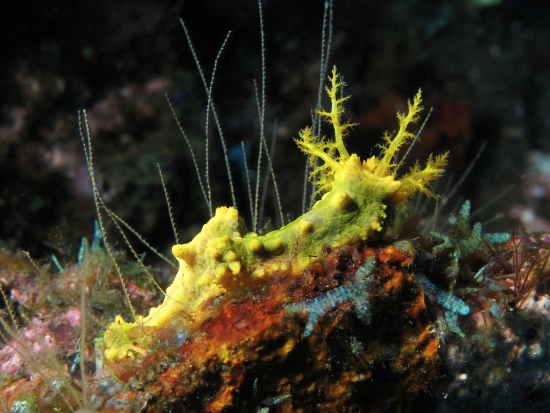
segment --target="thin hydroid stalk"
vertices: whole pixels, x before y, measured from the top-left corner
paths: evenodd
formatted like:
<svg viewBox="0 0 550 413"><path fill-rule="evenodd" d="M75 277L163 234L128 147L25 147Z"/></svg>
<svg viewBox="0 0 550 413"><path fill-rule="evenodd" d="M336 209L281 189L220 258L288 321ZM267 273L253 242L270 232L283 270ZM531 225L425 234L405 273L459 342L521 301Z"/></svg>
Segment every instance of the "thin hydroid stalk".
<svg viewBox="0 0 550 413"><path fill-rule="evenodd" d="M195 156L193 149L190 142L187 137L178 119L174 109L166 93L165 97L168 103L174 118L183 137L189 148L193 162L202 192L209 210L210 212L211 206L208 197L208 195L206 191L203 183L201 174Z"/></svg>
<svg viewBox="0 0 550 413"><path fill-rule="evenodd" d="M102 202L96 182L93 164L93 156L90 133L85 109L82 112L83 118L82 120L79 112L79 128L81 139L83 143L87 164L90 176L99 225L102 235L103 241L109 255L112 260L117 272L118 277L124 292L125 297L132 314L133 320L137 322L137 317L133 308L127 288L122 276L122 272L120 267L115 258L114 252L108 241L100 208L100 202ZM84 123L86 132L86 139L82 130L82 123Z"/></svg>
<svg viewBox="0 0 550 413"><path fill-rule="evenodd" d="M209 87L207 91L208 98L206 111L205 132L205 167L206 171L205 173L208 192L209 208L209 212L211 217L213 216L212 201L211 188L209 176L209 116L210 110L212 103L212 91L216 69L217 69L217 65L222 52L231 33L231 31L229 31L220 49L219 50L215 60L213 68ZM232 182L231 185L231 189L233 205L236 205L236 202L233 189ZM228 172L230 177L229 167L227 162ZM225 150L224 153L225 156Z"/></svg>
<svg viewBox="0 0 550 413"><path fill-rule="evenodd" d="M249 201L249 205L251 217L251 225L253 225L254 221L254 208L252 199L252 195L250 183L250 179L248 167L247 163L247 159L246 155L245 146L243 141L241 141L242 150L243 154L243 160L245 168L247 185Z"/></svg>
<svg viewBox="0 0 550 413"><path fill-rule="evenodd" d="M264 209L267 196L267 192L269 184L270 176L269 171L266 172L264 179L261 199L260 203L260 207L259 216L260 222L263 222L264 216ZM273 127L272 139L271 143L270 154L271 159L273 159L275 151L277 135L276 130L277 120L275 120ZM280 204L280 200L277 200L279 204ZM267 145L266 148L267 151Z"/></svg>
<svg viewBox="0 0 550 413"><path fill-rule="evenodd" d="M232 200L235 206L236 205L236 201L234 193L234 189L227 151L224 137L223 133L217 112L215 106L213 99L210 105L217 129L220 136L220 140L222 145L222 150L224 157L232 196ZM204 87L207 94L208 95L209 88L197 55L194 49L190 36L183 20L184 19L180 19L180 22L185 33L186 38L196 65L200 75ZM209 205L209 210L212 211L212 205ZM210 215L212 216L212 212Z"/></svg>
<svg viewBox="0 0 550 413"><path fill-rule="evenodd" d="M161 165L157 163L157 165L159 172L163 189L164 192L167 205L172 228L174 233L176 244L180 244L179 243L175 222L172 211L172 207L167 190L165 183L160 166Z"/></svg>
<svg viewBox="0 0 550 413"><path fill-rule="evenodd" d="M479 159L487 144L487 141L484 141L480 147L474 158L470 163L468 167L455 185L451 190L448 195L442 197L442 206L444 206L454 194L469 174Z"/></svg>

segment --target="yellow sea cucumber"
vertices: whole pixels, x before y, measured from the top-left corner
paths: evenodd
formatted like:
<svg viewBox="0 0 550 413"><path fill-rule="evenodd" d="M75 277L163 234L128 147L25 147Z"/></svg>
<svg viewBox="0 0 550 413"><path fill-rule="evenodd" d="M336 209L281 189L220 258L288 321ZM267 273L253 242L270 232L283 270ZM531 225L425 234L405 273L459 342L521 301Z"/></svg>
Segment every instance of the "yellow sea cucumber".
<svg viewBox="0 0 550 413"><path fill-rule="evenodd" d="M261 236L248 231L244 221L235 208L222 206L190 243L174 245L172 251L181 266L161 306L151 309L149 315L138 318L137 323L125 323L119 315L105 332L106 358L115 359L146 353L150 341L148 333L166 325L183 311L192 314L195 323L200 323L210 312L202 305L209 299L236 289L261 285L273 274L280 270L299 275L306 266L322 257L323 246L328 245L333 247L356 243L382 235L389 224L388 216L391 209L419 190L432 197L431 182L442 174L448 154L429 159L424 169L417 164L403 177L397 179L395 158L400 147L415 136L407 130L408 125L418 120L418 113L422 110L420 90L408 107L408 114L398 113L399 129L394 138L385 133L385 145L381 145L382 155L379 160L374 156L362 163L358 155L347 153L343 140L352 124L339 122L344 111L342 103L350 97L338 98L339 88L343 85L334 66L326 89L332 103L330 111L318 111L334 128L335 140L331 141L313 136L310 128L300 131L297 143L302 151L323 161L310 176L323 196L308 212L281 228Z"/></svg>

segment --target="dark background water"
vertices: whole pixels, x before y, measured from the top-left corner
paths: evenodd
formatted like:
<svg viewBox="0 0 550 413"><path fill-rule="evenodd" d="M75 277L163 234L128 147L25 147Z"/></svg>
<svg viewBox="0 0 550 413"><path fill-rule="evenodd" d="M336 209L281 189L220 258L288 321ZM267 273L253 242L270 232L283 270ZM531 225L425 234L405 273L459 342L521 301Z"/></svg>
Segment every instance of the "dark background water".
<svg viewBox="0 0 550 413"><path fill-rule="evenodd" d="M163 95L167 93L193 146L200 168L204 168L204 139L206 96L178 19L184 18L208 80L223 38L232 31L217 68L213 94L228 149L233 151L232 174L241 214L250 222L248 198L240 156L241 140L251 149L250 169L255 168L260 131L253 79L261 84L261 45L258 7L254 1L211 1L191 2L126 1L110 2L101 0L70 5L33 1L24 8L5 8L3 27L9 27L0 68L0 238L10 247L30 250L36 257L54 254L73 257L81 236L91 236L95 214L78 130L77 111L87 108L95 151L94 161L101 190L111 208L159 248L168 249L174 242L156 163L161 164L182 241L190 239L209 217L190 156ZM353 96L346 106L346 116L358 124L346 144L363 158L375 154L383 132L396 129L395 111L406 109L405 102L422 87L425 108L434 108L420 143L415 145L408 159L424 161L430 153L450 152L448 172L436 189L440 194L458 180L485 141L486 146L474 168L439 215L438 228L444 228L448 216L465 199L471 199L473 211L495 201L475 216L490 231L508 231L515 225L543 231L550 230L550 139L550 75L547 55L550 33L547 27L548 3L503 1L487 6L478 1L404 1L336 1L334 7L333 34L328 66L336 65L347 83L345 93ZM302 206L304 158L293 142L299 130L312 123L310 113L317 100L324 2L268 1L263 3L267 66L266 137L278 136L273 163L286 220L299 216ZM211 128L210 173L214 206L232 204L217 132ZM265 213L278 223L273 191L269 190ZM433 201L422 214L428 227L434 206Z"/></svg>

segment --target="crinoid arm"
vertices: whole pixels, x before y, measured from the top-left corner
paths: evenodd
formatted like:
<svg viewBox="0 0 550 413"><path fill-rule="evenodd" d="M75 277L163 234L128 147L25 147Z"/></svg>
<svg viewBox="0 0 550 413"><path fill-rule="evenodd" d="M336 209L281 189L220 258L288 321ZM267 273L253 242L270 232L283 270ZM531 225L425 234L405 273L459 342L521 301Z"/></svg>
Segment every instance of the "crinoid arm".
<svg viewBox="0 0 550 413"><path fill-rule="evenodd" d="M458 313L462 315L467 315L471 311L467 304L451 293L446 292L440 289L429 281L427 277L421 272L418 271L414 273L415 280L417 284L431 300L433 300L454 313Z"/></svg>
<svg viewBox="0 0 550 413"><path fill-rule="evenodd" d="M373 280L373 272L375 265L375 256L373 255L361 264L353 278L345 284L311 300L294 303L285 306L285 310L290 313L305 313L308 317L306 327L303 336L308 337L314 329L319 319L329 311L339 305L348 302L353 303L359 319L366 324L370 324L371 314L370 316L369 293L371 284Z"/></svg>

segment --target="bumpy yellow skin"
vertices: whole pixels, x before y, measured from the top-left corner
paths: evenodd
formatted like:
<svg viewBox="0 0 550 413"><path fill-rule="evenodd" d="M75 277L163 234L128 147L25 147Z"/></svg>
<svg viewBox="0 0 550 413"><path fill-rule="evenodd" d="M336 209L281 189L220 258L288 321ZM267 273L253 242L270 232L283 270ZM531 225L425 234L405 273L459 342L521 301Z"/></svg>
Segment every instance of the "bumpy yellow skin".
<svg viewBox="0 0 550 413"><path fill-rule="evenodd" d="M442 174L447 154L432 160L431 156L423 171L417 165L399 181L395 176L396 164L392 163L401 145L414 136L407 131L407 125L417 120L417 114L420 110L420 91L409 107L408 115L398 114L400 128L394 139L386 135L387 146L382 147L383 155L380 159L372 158L362 163L356 154L349 155L342 142L351 123L340 125L340 116L344 110L340 104L348 98L337 99L338 89L342 85L334 68L330 78L331 86L327 91L332 103L331 112L319 111L334 127L336 141L330 142L311 136L311 129L302 130L297 142L302 151L325 162L311 174L319 177L315 183L327 193L308 212L286 226L262 236L248 232L244 221L234 208L221 207L191 242L174 246L171 250L179 262L180 268L161 306L151 309L148 316L138 318L135 323L125 323L119 315L105 333L106 357L110 360L146 353L151 341L151 332L181 317L182 312L191 315L194 323L201 323L211 312L203 304L209 299L235 289L259 286L278 269L299 275L307 265L321 258L324 245L335 246L355 244L381 234L386 226L388 210L418 190L430 195L430 182Z"/></svg>

